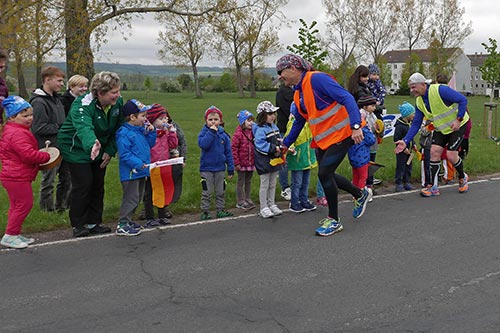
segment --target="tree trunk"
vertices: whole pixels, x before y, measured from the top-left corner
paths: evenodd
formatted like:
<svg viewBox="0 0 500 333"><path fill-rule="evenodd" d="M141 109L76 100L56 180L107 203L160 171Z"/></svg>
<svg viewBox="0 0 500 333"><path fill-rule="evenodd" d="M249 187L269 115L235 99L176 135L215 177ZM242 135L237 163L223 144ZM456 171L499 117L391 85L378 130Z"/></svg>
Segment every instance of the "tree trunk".
<svg viewBox="0 0 500 333"><path fill-rule="evenodd" d="M202 94L200 86L199 77L197 68L196 64L192 64L192 68L194 85L195 94L196 98L202 98Z"/></svg>
<svg viewBox="0 0 500 333"><path fill-rule="evenodd" d="M66 62L66 68L67 78L75 74L79 74L85 76L90 80L94 74L94 59L91 47L90 39L93 28L90 23L88 13L87 0L65 0L65 22Z"/></svg>
<svg viewBox="0 0 500 333"><path fill-rule="evenodd" d="M249 78L250 92L250 96L253 98L257 97L256 96L256 92L255 85L256 87L255 78L255 71L254 67L253 58L250 58L249 61Z"/></svg>
<svg viewBox="0 0 500 333"><path fill-rule="evenodd" d="M13 50L15 54L15 59L17 76L18 80L18 94L25 99L29 99L29 97L30 97L28 93L24 76L23 66L22 55L18 52L17 48Z"/></svg>
<svg viewBox="0 0 500 333"><path fill-rule="evenodd" d="M239 93L239 97L242 98L244 97L244 91L242 79L242 75L241 70L242 72L242 67L237 60L235 64L236 76L237 84Z"/></svg>

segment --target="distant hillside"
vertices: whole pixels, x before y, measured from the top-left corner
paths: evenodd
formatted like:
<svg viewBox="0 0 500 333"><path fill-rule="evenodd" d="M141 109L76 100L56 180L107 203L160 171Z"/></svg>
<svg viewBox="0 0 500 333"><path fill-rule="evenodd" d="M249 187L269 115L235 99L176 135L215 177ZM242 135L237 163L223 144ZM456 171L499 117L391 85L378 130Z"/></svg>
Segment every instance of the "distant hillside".
<svg viewBox="0 0 500 333"><path fill-rule="evenodd" d="M121 74L147 76L176 77L182 73L191 74L190 68L181 68L173 66L159 65L124 64L102 63L98 62L94 64L96 72L105 71L109 71ZM199 76L205 76L210 75L215 76L219 76L223 74L226 68L218 67L198 67ZM62 62L49 63L62 69L66 69L66 64ZM274 75L275 71L273 68L267 68L263 70L266 74Z"/></svg>

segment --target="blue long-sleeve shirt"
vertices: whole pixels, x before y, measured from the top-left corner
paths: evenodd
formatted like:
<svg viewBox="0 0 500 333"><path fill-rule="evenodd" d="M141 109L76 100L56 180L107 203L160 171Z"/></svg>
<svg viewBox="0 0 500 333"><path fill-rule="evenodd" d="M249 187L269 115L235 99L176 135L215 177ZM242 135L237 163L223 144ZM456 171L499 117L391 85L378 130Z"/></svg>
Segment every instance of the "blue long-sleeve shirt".
<svg viewBox="0 0 500 333"><path fill-rule="evenodd" d="M361 118L359 109L353 96L339 84L329 75L325 73L319 72L312 75L311 79L311 83L314 94L315 102L317 110L323 110L334 102L340 103L345 106L348 113L351 126L355 124L361 124ZM288 147L295 142L306 121L306 120L297 110L291 110L291 112L295 117L295 121L289 133L284 139L283 144ZM300 96L300 107L303 112L308 113L303 101L302 82L306 72L304 72L299 83L295 87L295 91L298 91Z"/></svg>
<svg viewBox="0 0 500 333"><path fill-rule="evenodd" d="M455 90L445 85L440 85L438 89L441 98L447 107L455 103L459 104L458 105L458 110L457 117L463 118L466 112L467 104L467 98L463 95ZM415 136L418 132L420 128L423 121L424 115L422 111L417 107L416 108L415 117L408 132L403 140L407 145ZM424 102L427 109L432 113L429 103L428 91L429 85L426 91L422 98Z"/></svg>

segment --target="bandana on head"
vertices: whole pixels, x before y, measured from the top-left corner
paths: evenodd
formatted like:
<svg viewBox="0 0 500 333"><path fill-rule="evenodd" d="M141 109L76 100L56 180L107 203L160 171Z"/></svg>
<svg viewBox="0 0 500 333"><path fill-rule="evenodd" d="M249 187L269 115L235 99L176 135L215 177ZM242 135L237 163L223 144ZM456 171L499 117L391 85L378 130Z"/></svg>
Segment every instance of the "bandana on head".
<svg viewBox="0 0 500 333"><path fill-rule="evenodd" d="M288 54L283 56L276 62L276 70L279 72L287 68L294 67L308 71L312 70L312 65L308 61L297 55L292 54Z"/></svg>

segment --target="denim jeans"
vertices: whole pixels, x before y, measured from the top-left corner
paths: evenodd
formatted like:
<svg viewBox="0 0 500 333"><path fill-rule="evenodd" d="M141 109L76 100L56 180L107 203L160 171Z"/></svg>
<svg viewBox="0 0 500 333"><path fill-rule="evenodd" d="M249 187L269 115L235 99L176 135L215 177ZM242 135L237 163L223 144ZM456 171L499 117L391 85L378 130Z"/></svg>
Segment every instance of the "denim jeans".
<svg viewBox="0 0 500 333"><path fill-rule="evenodd" d="M310 169L305 170L293 171L291 173L291 200L290 202L292 207L304 204L308 202L308 190L310 178Z"/></svg>
<svg viewBox="0 0 500 333"><path fill-rule="evenodd" d="M325 197L325 193L322 185L321 184L320 180L318 178L317 182L316 193L317 198Z"/></svg>

